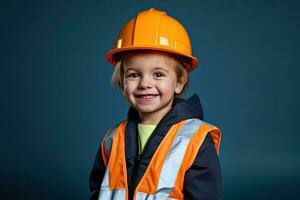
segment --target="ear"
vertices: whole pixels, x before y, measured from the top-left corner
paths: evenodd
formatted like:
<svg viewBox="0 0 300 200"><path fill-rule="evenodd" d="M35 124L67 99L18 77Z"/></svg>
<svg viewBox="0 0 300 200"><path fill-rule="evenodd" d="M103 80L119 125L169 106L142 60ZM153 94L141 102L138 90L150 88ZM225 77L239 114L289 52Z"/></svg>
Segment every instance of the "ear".
<svg viewBox="0 0 300 200"><path fill-rule="evenodd" d="M186 83L187 83L188 77L186 73L184 73L184 74L181 78L177 83L175 90L175 94L180 94L182 91Z"/></svg>
<svg viewBox="0 0 300 200"><path fill-rule="evenodd" d="M180 82L178 82L176 87L175 90L175 94L180 94L183 88L184 88L184 84Z"/></svg>

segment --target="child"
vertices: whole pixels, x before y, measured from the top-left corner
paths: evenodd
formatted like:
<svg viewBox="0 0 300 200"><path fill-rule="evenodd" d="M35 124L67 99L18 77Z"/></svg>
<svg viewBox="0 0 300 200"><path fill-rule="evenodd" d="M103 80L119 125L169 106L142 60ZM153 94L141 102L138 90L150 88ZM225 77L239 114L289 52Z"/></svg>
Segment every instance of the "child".
<svg viewBox="0 0 300 200"><path fill-rule="evenodd" d="M90 175L90 181L91 199L115 200L148 199L152 200L159 199L181 199L214 200L221 198L222 177L219 160L217 155L220 143L221 134L218 128L202 121L203 117L202 108L199 98L195 95L186 100L179 98L188 83L188 73L196 67L198 59L191 55L191 45L187 32L178 21L159 10L151 9L140 13L126 24L121 31L113 49L106 56L109 62L116 66L112 79L114 84L121 88L125 97L131 105L127 119L106 132L95 159L93 168Z"/></svg>

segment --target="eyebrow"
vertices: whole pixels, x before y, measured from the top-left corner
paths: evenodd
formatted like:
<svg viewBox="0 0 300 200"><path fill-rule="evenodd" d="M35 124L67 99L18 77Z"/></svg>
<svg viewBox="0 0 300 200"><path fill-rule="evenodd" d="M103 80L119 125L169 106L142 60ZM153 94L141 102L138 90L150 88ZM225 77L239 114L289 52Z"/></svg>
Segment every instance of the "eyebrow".
<svg viewBox="0 0 300 200"><path fill-rule="evenodd" d="M126 68L124 71L124 73L125 73L131 70L134 71L138 71L136 69L129 67L130 68Z"/></svg>
<svg viewBox="0 0 300 200"><path fill-rule="evenodd" d="M156 67L155 70L161 70L167 72L170 70L164 69L166 68Z"/></svg>
<svg viewBox="0 0 300 200"><path fill-rule="evenodd" d="M126 72L130 70L137 71L138 71L138 69L134 69L136 68L130 66L130 67L127 68L123 71ZM170 70L160 67L155 67L154 70L161 70L167 72Z"/></svg>

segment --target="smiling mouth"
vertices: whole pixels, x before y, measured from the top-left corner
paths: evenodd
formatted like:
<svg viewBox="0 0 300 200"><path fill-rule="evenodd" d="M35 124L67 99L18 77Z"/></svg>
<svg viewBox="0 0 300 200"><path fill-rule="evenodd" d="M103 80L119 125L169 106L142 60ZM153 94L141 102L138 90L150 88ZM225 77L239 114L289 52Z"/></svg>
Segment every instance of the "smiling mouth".
<svg viewBox="0 0 300 200"><path fill-rule="evenodd" d="M153 94L146 94L144 95L134 95L138 98L149 99L155 97L159 95Z"/></svg>
<svg viewBox="0 0 300 200"><path fill-rule="evenodd" d="M135 96L140 103L151 103L152 101L152 99L153 101L155 97L160 96L157 94L146 94L144 95L135 95Z"/></svg>

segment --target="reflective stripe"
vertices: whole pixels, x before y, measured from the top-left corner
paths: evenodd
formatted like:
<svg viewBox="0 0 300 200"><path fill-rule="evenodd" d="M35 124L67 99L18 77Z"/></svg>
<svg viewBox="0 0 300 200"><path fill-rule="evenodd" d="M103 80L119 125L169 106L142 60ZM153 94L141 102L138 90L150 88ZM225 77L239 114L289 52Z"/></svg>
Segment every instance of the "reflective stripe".
<svg viewBox="0 0 300 200"><path fill-rule="evenodd" d="M107 164L105 172L102 182L101 187L99 192L99 196L98 200L105 199L112 199L113 196L115 196L114 194L114 190L110 190L109 187L109 169L108 171L110 164L109 162L108 165ZM117 196L122 195L117 191L115 191Z"/></svg>
<svg viewBox="0 0 300 200"><path fill-rule="evenodd" d="M98 200L124 200L126 199L125 194L126 196L126 191L125 189L121 189L107 190L101 189L100 191Z"/></svg>
<svg viewBox="0 0 300 200"><path fill-rule="evenodd" d="M99 193L98 200L127 200L127 185L126 187L127 182L126 177L128 175L119 169L124 169L125 162L124 152L124 131L126 122L122 122L122 123L114 128L109 130L104 138L103 145L105 149L108 158L108 162L106 168L105 174L104 175ZM115 174L111 174L114 169L116 169ZM113 176L116 174L119 179L117 179ZM116 160L120 160L124 162L116 162ZM122 173L122 176L118 175ZM109 158L112 157L112 159Z"/></svg>
<svg viewBox="0 0 300 200"><path fill-rule="evenodd" d="M103 181L102 179L101 190L103 189L104 190L110 190L109 187L109 170L108 170L110 166L110 163L108 163L104 176Z"/></svg>
<svg viewBox="0 0 300 200"><path fill-rule="evenodd" d="M104 141L104 146L106 154L109 159L111 151L111 150L113 139L116 133L118 126L114 127L113 129L109 129L106 134Z"/></svg>
<svg viewBox="0 0 300 200"><path fill-rule="evenodd" d="M167 197L161 196L154 194L156 195L152 195L140 192L138 192L137 191L135 200L175 200L175 199Z"/></svg>
<svg viewBox="0 0 300 200"><path fill-rule="evenodd" d="M157 192L156 194L162 197L168 197L174 187L177 176L179 170L187 148L190 140L199 128L204 122L198 119L188 119L178 132L175 137L164 161L163 164L158 181Z"/></svg>

